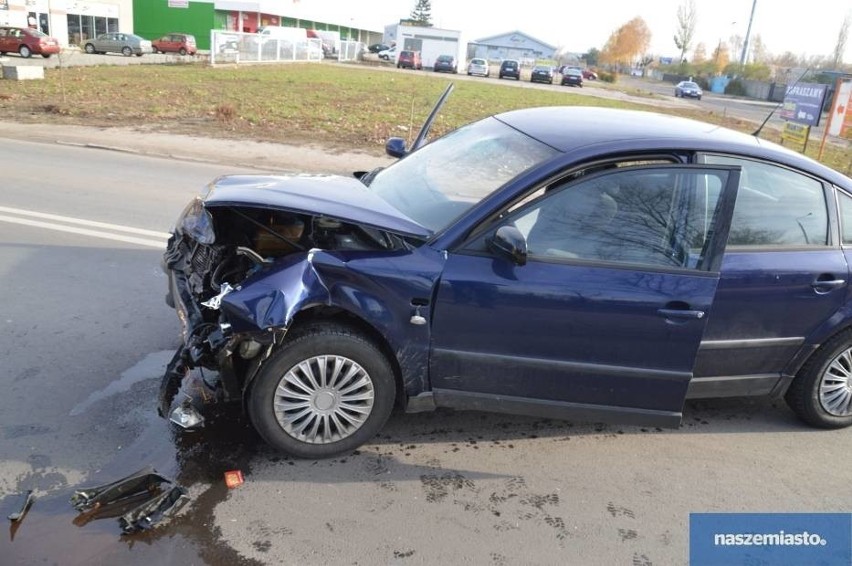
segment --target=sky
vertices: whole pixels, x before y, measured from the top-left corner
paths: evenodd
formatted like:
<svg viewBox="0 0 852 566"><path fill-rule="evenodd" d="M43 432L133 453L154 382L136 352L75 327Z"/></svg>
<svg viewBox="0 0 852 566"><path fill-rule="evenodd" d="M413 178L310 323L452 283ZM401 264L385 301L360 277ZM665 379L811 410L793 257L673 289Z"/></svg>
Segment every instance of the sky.
<svg viewBox="0 0 852 566"><path fill-rule="evenodd" d="M678 56L679 52L672 39L677 27L677 9L685 0L593 0L589 2L555 2L551 0L524 0L509 2L496 2L492 0L431 0L433 25L463 32L463 40L469 41L513 31L520 31L537 39L572 52L583 53L594 47L600 49L614 30L636 16L642 17L652 32L651 53L657 56ZM789 50L797 55L832 55L841 25L846 16L852 13L852 0L811 0L807 2L788 0L757 0L751 35L759 34L769 53L779 55ZM305 17L325 18L336 23L376 30L409 16L417 0L295 0L291 6ZM697 21L694 44L703 42L709 55L720 41L726 41L734 34L745 36L753 0L695 0ZM852 63L852 29L843 58L846 63Z"/></svg>

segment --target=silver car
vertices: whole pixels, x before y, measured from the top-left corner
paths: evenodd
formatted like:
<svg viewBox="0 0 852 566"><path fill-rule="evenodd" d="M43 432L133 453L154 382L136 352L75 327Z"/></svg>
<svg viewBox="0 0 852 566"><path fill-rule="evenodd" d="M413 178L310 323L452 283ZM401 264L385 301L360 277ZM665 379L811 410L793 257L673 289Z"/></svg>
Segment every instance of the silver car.
<svg viewBox="0 0 852 566"><path fill-rule="evenodd" d="M87 41L84 46L85 52L89 54L108 53L120 53L127 57L134 55L141 57L144 53L153 53L152 42L137 35L127 33L115 32L102 34L95 38Z"/></svg>
<svg viewBox="0 0 852 566"><path fill-rule="evenodd" d="M467 75L481 75L486 77L490 76L490 71L488 62L484 59L480 58L475 58L470 60L467 70Z"/></svg>

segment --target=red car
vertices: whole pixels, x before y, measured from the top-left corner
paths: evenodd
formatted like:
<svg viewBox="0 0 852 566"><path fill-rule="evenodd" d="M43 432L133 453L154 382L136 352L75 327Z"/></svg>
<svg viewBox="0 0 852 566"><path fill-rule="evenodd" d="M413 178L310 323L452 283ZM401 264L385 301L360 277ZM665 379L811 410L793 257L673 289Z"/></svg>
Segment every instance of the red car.
<svg viewBox="0 0 852 566"><path fill-rule="evenodd" d="M410 68L421 71L422 67L421 55L419 51L414 51L406 50L400 52L397 64L397 68Z"/></svg>
<svg viewBox="0 0 852 566"><path fill-rule="evenodd" d="M195 36L181 33L171 33L151 42L155 52L165 53L170 52L177 53L181 55L195 55L197 51Z"/></svg>
<svg viewBox="0 0 852 566"><path fill-rule="evenodd" d="M28 58L35 54L39 54L48 59L51 55L60 53L60 45L57 39L51 37L36 29L12 27L0 26L0 55L4 55L7 53L18 53L21 57Z"/></svg>

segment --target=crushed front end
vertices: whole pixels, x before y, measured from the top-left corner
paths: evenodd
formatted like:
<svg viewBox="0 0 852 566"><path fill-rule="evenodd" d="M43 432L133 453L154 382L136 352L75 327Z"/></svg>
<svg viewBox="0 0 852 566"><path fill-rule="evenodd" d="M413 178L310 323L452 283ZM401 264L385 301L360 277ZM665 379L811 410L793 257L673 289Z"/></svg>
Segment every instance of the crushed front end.
<svg viewBox="0 0 852 566"><path fill-rule="evenodd" d="M283 341L298 303L321 293L325 288L311 265L311 256L323 252L402 250L408 246L404 237L362 223L334 218L322 213L323 202L317 202L318 212L310 213L290 210L268 198L270 194L295 200L310 198L303 194L316 185L327 192L328 187L310 179L297 178L302 191L291 188L285 178L276 182L267 177L256 179L245 177L237 181L219 180L224 187L218 196L241 189L244 201L226 196L217 201L208 197L193 199L180 216L163 258L163 268L169 279L166 302L176 310L180 322L182 344L169 365L161 383L158 408L160 415L187 429L203 424L198 401L241 401L247 385L276 345ZM259 186L267 190L251 196ZM353 190L346 179L347 195ZM282 272L293 273L288 277L281 277Z"/></svg>

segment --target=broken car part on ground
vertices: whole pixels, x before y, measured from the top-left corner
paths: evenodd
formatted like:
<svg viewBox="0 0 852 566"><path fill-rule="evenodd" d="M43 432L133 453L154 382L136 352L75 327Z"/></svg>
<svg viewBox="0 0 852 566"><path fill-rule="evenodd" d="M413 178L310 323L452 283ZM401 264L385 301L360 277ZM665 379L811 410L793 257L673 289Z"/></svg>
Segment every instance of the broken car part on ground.
<svg viewBox="0 0 852 566"><path fill-rule="evenodd" d="M82 526L94 519L111 518L118 517L119 526L124 534L130 534L152 528L163 520L176 514L188 501L187 491L149 467L111 483L75 491L71 498L71 505L81 513L75 520L75 524Z"/></svg>

